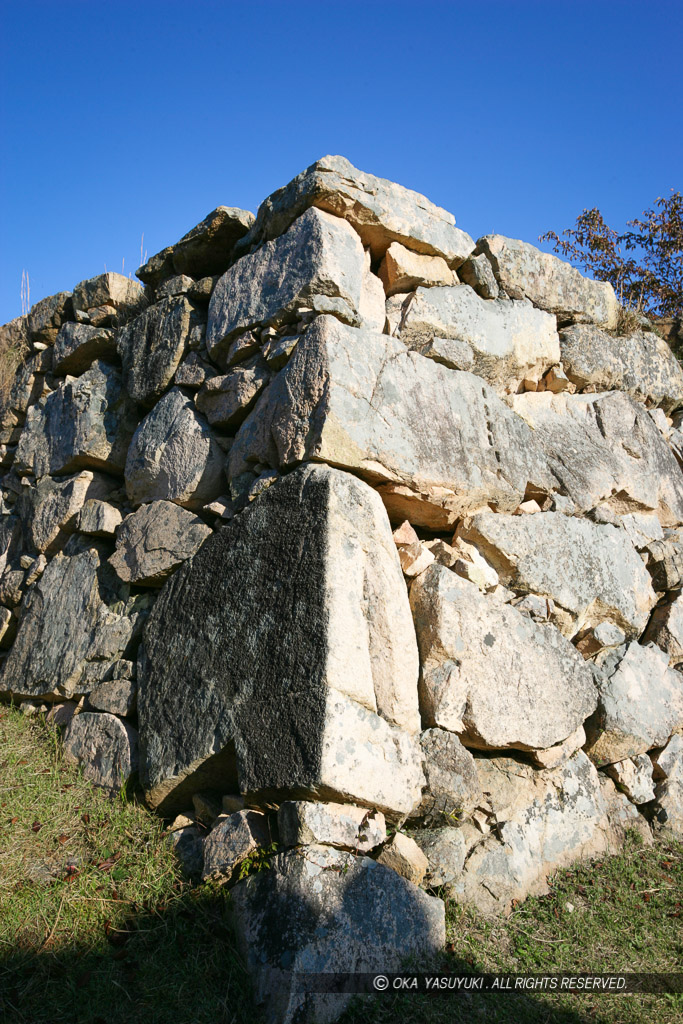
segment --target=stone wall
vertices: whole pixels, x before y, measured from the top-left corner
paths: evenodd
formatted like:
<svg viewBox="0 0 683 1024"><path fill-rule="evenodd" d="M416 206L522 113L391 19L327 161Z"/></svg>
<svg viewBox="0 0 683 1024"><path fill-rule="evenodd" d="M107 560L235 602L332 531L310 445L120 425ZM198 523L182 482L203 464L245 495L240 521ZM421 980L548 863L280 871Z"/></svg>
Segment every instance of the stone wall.
<svg viewBox="0 0 683 1024"><path fill-rule="evenodd" d="M430 956L444 942L444 908L436 887L491 914L544 887L548 874L573 860L617 848L625 829L683 828L683 374L669 347L645 321L636 333L618 335L619 309L613 290L526 243L491 234L476 242L425 197L327 156L263 202L257 215L223 206L137 271L141 284L115 274L101 275L44 300L0 330L2 346L25 354L4 405L1 428L0 609L2 696L62 727L64 747L93 781L114 791L137 774L149 804L172 822L170 833L188 872L233 885L236 924L259 998L272 1021L335 1019L343 1001L297 992L296 972L393 968L406 956ZM272 850L269 869L235 884L241 866L262 849Z"/></svg>

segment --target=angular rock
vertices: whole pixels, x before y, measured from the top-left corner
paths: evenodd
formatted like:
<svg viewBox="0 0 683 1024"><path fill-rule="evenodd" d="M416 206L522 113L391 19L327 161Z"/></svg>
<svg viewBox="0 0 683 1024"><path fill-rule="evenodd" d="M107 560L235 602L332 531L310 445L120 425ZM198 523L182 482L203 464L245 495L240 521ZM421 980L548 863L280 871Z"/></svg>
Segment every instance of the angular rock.
<svg viewBox="0 0 683 1024"><path fill-rule="evenodd" d="M635 548L640 551L646 548L653 540L664 540L664 532L658 517L654 514L628 513L619 517L615 525L621 525L626 531Z"/></svg>
<svg viewBox="0 0 683 1024"><path fill-rule="evenodd" d="M52 349L37 352L32 356L20 362L20 354L15 349L5 357L11 360L11 365L14 375L8 395L5 400L6 410L3 419L3 424L13 426L20 421L23 423L27 410L31 407L41 398L44 392L45 374L50 370L52 355ZM13 419L11 413L15 414Z"/></svg>
<svg viewBox="0 0 683 1024"><path fill-rule="evenodd" d="M440 824L451 824L472 811L481 801L481 790L473 756L462 744L455 734L439 728L430 728L421 734L421 743L426 784L420 806L414 812L414 817Z"/></svg>
<svg viewBox="0 0 683 1024"><path fill-rule="evenodd" d="M683 784L683 735L676 733L661 750L649 752L652 761L654 778L658 781L666 779Z"/></svg>
<svg viewBox="0 0 683 1024"><path fill-rule="evenodd" d="M68 473L90 468L120 474L125 464L126 454L137 420L137 411L122 388L120 375L112 366L96 360L90 369L76 380L68 381L39 404L28 410L26 421L15 456L16 469L20 472L32 472L39 478L47 474Z"/></svg>
<svg viewBox="0 0 683 1024"><path fill-rule="evenodd" d="M646 564L652 578L653 586L658 593L679 589L683 584L683 539L676 531L669 531L662 541L656 541L647 545L645 551L647 559Z"/></svg>
<svg viewBox="0 0 683 1024"><path fill-rule="evenodd" d="M451 367L460 368L463 360L462 345L469 349L470 363L466 368L481 377L491 386L503 393L516 392L523 379L539 381L550 367L560 360L560 346L554 317L533 307L529 302L481 299L467 284L453 287L418 288L413 298L405 304L397 334L406 345ZM449 358L448 339L455 341L453 358ZM440 341L436 352L429 349L435 338Z"/></svg>
<svg viewBox="0 0 683 1024"><path fill-rule="evenodd" d="M637 805L649 802L656 796L653 781L652 763L647 754L640 754L606 766L607 772L621 791L623 791L631 802Z"/></svg>
<svg viewBox="0 0 683 1024"><path fill-rule="evenodd" d="M484 253L488 258L499 286L513 299L529 299L535 306L557 315L560 322L593 323L608 329L616 329L619 306L611 284L590 279L581 275L579 271L552 255L543 252L528 243L498 235L488 235L478 239L475 254Z"/></svg>
<svg viewBox="0 0 683 1024"><path fill-rule="evenodd" d="M616 841L618 849L622 846L627 832L635 830L639 833L646 845L651 845L653 841L652 831L646 820L626 795L618 790L611 778L600 773L600 787L602 796L606 806L610 834Z"/></svg>
<svg viewBox="0 0 683 1024"><path fill-rule="evenodd" d="M143 506L136 512L128 516L117 530L116 551L108 561L123 582L141 586L162 586L167 577L175 571L180 564L196 552L212 531L199 517L169 501L157 501Z"/></svg>
<svg viewBox="0 0 683 1024"><path fill-rule="evenodd" d="M97 360L112 361L116 354L116 344L113 330L78 323L65 323L60 329L55 341L53 351L53 369L55 374L62 376L68 374L77 376L89 369L93 362Z"/></svg>
<svg viewBox="0 0 683 1024"><path fill-rule="evenodd" d="M404 574L411 579L417 576L435 561L435 557L428 548L418 541L413 544L399 548L399 557Z"/></svg>
<svg viewBox="0 0 683 1024"><path fill-rule="evenodd" d="M633 642L601 657L595 679L599 695L599 704L596 712L586 724L587 742L585 749L598 766L614 763L665 745L672 734L683 726L683 674L669 668L667 655L653 645L643 646Z"/></svg>
<svg viewBox="0 0 683 1024"><path fill-rule="evenodd" d="M323 803L308 801L285 801L278 809L278 829L280 842L284 847L320 844L350 849L358 853L367 853L387 839L384 815L380 812L347 804Z"/></svg>
<svg viewBox="0 0 683 1024"><path fill-rule="evenodd" d="M94 547L70 553L71 541L66 550L54 557L26 597L16 640L4 664L0 690L22 696L52 700L90 692L92 688L88 673L88 669L97 668L101 679L115 661L132 649L141 630L148 602L141 598L130 598Z"/></svg>
<svg viewBox="0 0 683 1024"><path fill-rule="evenodd" d="M371 264L370 249L365 249L365 263L361 285L361 293L358 310L360 318L360 326L383 333L385 327L386 317L385 303L386 299L382 282L371 270Z"/></svg>
<svg viewBox="0 0 683 1024"><path fill-rule="evenodd" d="M114 506L104 501L90 498L85 501L78 517L78 530L82 533L98 537L113 537L122 521L121 512Z"/></svg>
<svg viewBox="0 0 683 1024"><path fill-rule="evenodd" d="M113 307L114 311L130 315L143 308L147 303L144 288L138 282L117 273L109 272L83 281L74 288L72 298L74 311L87 311L106 306Z"/></svg>
<svg viewBox="0 0 683 1024"><path fill-rule="evenodd" d="M137 769L137 732L131 725L111 714L83 712L72 718L63 735L64 754L66 759L79 762L82 767L84 777L99 786L114 792L120 790Z"/></svg>
<svg viewBox="0 0 683 1024"><path fill-rule="evenodd" d="M596 694L591 671L575 648L553 626L540 626L508 605L493 605L475 587L441 566L433 565L412 584L410 599L416 626L421 662L420 704L423 722L458 734L463 744L480 749L543 749L565 740L596 707Z"/></svg>
<svg viewBox="0 0 683 1024"><path fill-rule="evenodd" d="M194 282L192 278L186 275L176 275L167 279L155 288L155 296L157 301L174 296L187 294L194 287Z"/></svg>
<svg viewBox="0 0 683 1024"><path fill-rule="evenodd" d="M231 897L238 943L252 977L255 1002L270 1024L330 1024L337 1019L351 997L347 994L310 994L296 984L300 973L389 972L401 970L407 960L431 963L445 943L445 909L442 901L425 893L394 872L368 858L322 846L313 846L272 857L271 870L254 875L232 888Z"/></svg>
<svg viewBox="0 0 683 1024"><path fill-rule="evenodd" d="M169 833L168 838L172 845L176 857L185 875L196 881L200 880L204 862L204 844L205 840L199 828L193 824L189 824L176 827L174 822Z"/></svg>
<svg viewBox="0 0 683 1024"><path fill-rule="evenodd" d="M132 439L125 464L125 478L128 497L134 505L159 500L167 500L197 510L225 492L224 456L205 419L194 410L192 400L175 387L162 398L141 423Z"/></svg>
<svg viewBox="0 0 683 1024"><path fill-rule="evenodd" d="M71 314L71 292L61 292L43 299L30 308L28 315L27 327L32 343L44 343L50 346L54 343L61 326Z"/></svg>
<svg viewBox="0 0 683 1024"><path fill-rule="evenodd" d="M427 859L415 840L403 833L397 831L391 839L383 848L377 859L378 863L394 871L416 885L421 883L428 869L428 863Z"/></svg>
<svg viewBox="0 0 683 1024"><path fill-rule="evenodd" d="M564 742L542 750L532 751L532 761L537 767L548 769L559 767L583 747L586 741L586 735L583 725L580 725Z"/></svg>
<svg viewBox="0 0 683 1024"><path fill-rule="evenodd" d="M574 501L577 511L587 511L599 505L620 514L656 512L663 526L674 526L683 521L683 479L674 456L646 411L625 394L618 392L590 395L546 394L529 393L515 396L512 407L533 429L535 442L545 453L553 473L568 496Z"/></svg>
<svg viewBox="0 0 683 1024"><path fill-rule="evenodd" d="M418 193L387 180L357 170L344 157L326 156L309 167L286 186L269 196L259 207L256 223L245 240L249 245L277 237L308 207L314 206L346 219L360 235L364 245L371 248L373 259L379 260L392 242L397 241L415 252L443 257L450 266L456 266L472 252L475 243L465 232L455 227L455 217Z"/></svg>
<svg viewBox="0 0 683 1024"><path fill-rule="evenodd" d="M91 708L101 712L105 712L124 717L133 713L136 707L137 687L133 681L128 679L113 679L104 682L95 687L88 696L88 704Z"/></svg>
<svg viewBox="0 0 683 1024"><path fill-rule="evenodd" d="M168 247L155 255L136 271L136 276L146 284L156 286L164 279L174 274L184 274L194 278L202 278L225 272L232 260L235 244L244 236L254 222L254 216L251 212L235 208L219 206L174 245Z"/></svg>
<svg viewBox="0 0 683 1024"><path fill-rule="evenodd" d="M419 830L415 835L415 841L427 859L428 865L426 881L431 887L446 885L455 881L462 873L468 848L464 830L456 827L441 827L443 828Z"/></svg>
<svg viewBox="0 0 683 1024"><path fill-rule="evenodd" d="M258 356L232 369L227 375L211 378L201 387L195 399L195 404L198 410L206 415L210 425L226 429L234 428L243 421L271 376L267 365L263 358Z"/></svg>
<svg viewBox="0 0 683 1024"><path fill-rule="evenodd" d="M476 293L485 299L497 299L499 295L498 285L490 263L485 254L481 253L476 256L471 256L459 267L458 276L461 281L473 288Z"/></svg>
<svg viewBox="0 0 683 1024"><path fill-rule="evenodd" d="M286 364L295 348L298 341L298 335L289 335L275 338L263 345L262 354L269 369L276 371L280 369Z"/></svg>
<svg viewBox="0 0 683 1024"><path fill-rule="evenodd" d="M0 327L0 345L3 351L14 350L18 353L27 353L29 344L28 321L28 314L13 319Z"/></svg>
<svg viewBox="0 0 683 1024"><path fill-rule="evenodd" d="M74 476L61 480L44 477L33 487L25 488L20 496L16 506L22 521L24 536L34 550L51 555L61 549L78 527L80 513L87 501L108 496L116 486L116 481L103 474L84 471Z"/></svg>
<svg viewBox="0 0 683 1024"><path fill-rule="evenodd" d="M669 413L683 405L683 370L666 342L650 331L638 331L633 334L614 336L592 325L575 325L563 330L560 335L561 356L564 369L571 381L580 389L590 386L598 391L620 390L650 406L660 407Z"/></svg>
<svg viewBox="0 0 683 1024"><path fill-rule="evenodd" d="M511 516L482 512L463 522L458 530L458 536L476 547L496 570L503 584L523 593L531 593L551 598L554 603L554 619L564 634L570 637L607 619L618 625L630 639L642 633L656 600L647 570L624 532L610 525L600 525L553 511L531 516Z"/></svg>
<svg viewBox="0 0 683 1024"><path fill-rule="evenodd" d="M413 524L446 529L461 515L490 503L502 510L516 510L528 487L552 489L554 485L528 427L476 376L447 369L407 349L401 342L379 334L342 325L333 317L318 317L302 336L290 361L268 387L241 428L230 453L230 476L236 477L256 461L281 469L309 459L325 461L358 473L379 487L392 520L409 519Z"/></svg>
<svg viewBox="0 0 683 1024"><path fill-rule="evenodd" d="M683 595L679 595L670 603L659 605L654 611L642 638L643 644L654 643L668 655L670 665L674 667L683 663Z"/></svg>
<svg viewBox="0 0 683 1024"><path fill-rule="evenodd" d="M658 786L656 798L653 808L653 814L654 820L658 825L663 826L672 831L679 840L683 835L683 784L667 780Z"/></svg>
<svg viewBox="0 0 683 1024"><path fill-rule="evenodd" d="M419 801L423 779L415 734L420 727L417 700L418 655L406 592L386 515L377 494L356 478L327 467L304 467L278 480L239 516L224 525L165 585L146 628L139 674L139 716L144 754L144 785L153 805L182 807L185 792L206 788L228 791L235 785L235 748L241 793L294 795L353 802L397 814L406 814Z"/></svg>
<svg viewBox="0 0 683 1024"><path fill-rule="evenodd" d="M564 765L551 771L539 771L509 758L477 759L482 787L488 797L495 829L485 841L470 851L463 873L452 885L451 894L460 902L472 904L485 914L509 913L513 900L520 901L527 896L547 892L546 878L553 872L578 860L602 853L609 847L611 836L607 811L597 771L583 752L579 751Z"/></svg>
<svg viewBox="0 0 683 1024"><path fill-rule="evenodd" d="M414 252L397 242L393 242L387 250L378 272L387 297L400 293L410 292L419 286L428 287L455 284L454 273L442 257L422 255Z"/></svg>
<svg viewBox="0 0 683 1024"><path fill-rule="evenodd" d="M210 832L204 843L204 861L201 880L225 882L230 880L236 867L259 848L267 848L272 843L267 816L259 811L251 810L242 810L230 815Z"/></svg>
<svg viewBox="0 0 683 1024"><path fill-rule="evenodd" d="M161 397L170 385L182 358L187 350L190 333L199 321L195 308L184 296L174 296L157 303L145 310L120 331L117 341L117 349L122 362L124 387L133 400L147 407L153 406Z"/></svg>
<svg viewBox="0 0 683 1024"><path fill-rule="evenodd" d="M297 321L296 311L299 306L309 306L319 313L331 313L354 326L362 323L359 311L365 264L365 255L360 239L345 221L311 208L294 222L283 236L238 261L218 282L210 300L206 341L209 353L214 359L224 353L235 336L248 329Z"/></svg>

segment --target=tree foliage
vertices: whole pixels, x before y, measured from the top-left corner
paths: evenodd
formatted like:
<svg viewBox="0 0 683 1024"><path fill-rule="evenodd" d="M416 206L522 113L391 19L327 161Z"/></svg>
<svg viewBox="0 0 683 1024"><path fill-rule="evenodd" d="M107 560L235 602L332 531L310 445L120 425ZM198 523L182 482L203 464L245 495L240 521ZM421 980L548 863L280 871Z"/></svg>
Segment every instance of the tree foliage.
<svg viewBox="0 0 683 1024"><path fill-rule="evenodd" d="M622 305L659 317L677 316L683 312L683 194L671 190L671 196L656 199L653 208L643 212L642 216L626 223L629 230L620 234L605 223L603 216L597 208L586 210L577 218L575 227L564 230L561 237L554 231L547 231L539 240L554 243L554 250L599 280L611 282Z"/></svg>

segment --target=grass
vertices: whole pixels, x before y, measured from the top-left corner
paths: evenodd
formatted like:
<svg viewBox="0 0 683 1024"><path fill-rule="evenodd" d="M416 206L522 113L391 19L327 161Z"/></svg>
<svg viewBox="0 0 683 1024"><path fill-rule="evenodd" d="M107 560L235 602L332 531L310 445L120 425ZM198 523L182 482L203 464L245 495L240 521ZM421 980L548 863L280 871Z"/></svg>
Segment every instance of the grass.
<svg viewBox="0 0 683 1024"><path fill-rule="evenodd" d="M163 823L129 795L110 799L84 781L76 767L63 763L54 734L40 721L26 719L13 707L0 707L0 1023L15 1024L255 1024L261 1019L251 1005L249 980L234 944L229 918L229 893L215 886L192 887L180 874L163 831ZM648 849L633 835L620 856L556 874L549 896L526 900L507 921L491 921L449 902L447 906L448 949L438 967L443 970L540 973L549 971L634 972L676 972L683 961L683 845L667 837ZM450 997L388 996L347 1009L343 1024L449 1024L482 1021L492 1024L538 1022L621 1024L672 1024L683 1019L683 996L468 993Z"/></svg>

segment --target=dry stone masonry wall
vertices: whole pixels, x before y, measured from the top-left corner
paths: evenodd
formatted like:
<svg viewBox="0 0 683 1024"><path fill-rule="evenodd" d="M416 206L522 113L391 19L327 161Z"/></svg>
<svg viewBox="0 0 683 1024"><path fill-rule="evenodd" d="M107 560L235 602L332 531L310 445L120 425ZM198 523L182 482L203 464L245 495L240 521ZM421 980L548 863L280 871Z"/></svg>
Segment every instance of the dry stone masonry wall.
<svg viewBox="0 0 683 1024"><path fill-rule="evenodd" d="M357 170L341 157L325 157L264 201L256 215L223 206L137 271L141 284L116 274L103 274L43 301L0 330L3 346L22 357L4 406L1 426L0 631L2 696L61 725L65 750L94 782L115 792L137 773L148 803L172 822L169 832L188 873L232 885L236 928L261 1002L271 1022L336 1019L344 1001L298 991L297 972L397 968L405 957L430 957L444 942L444 905L434 887L492 914L543 888L550 872L577 859L617 848L625 829L683 828L683 371L647 320L632 334L618 334L619 308L613 290L526 243L491 234L474 243L449 214L415 192ZM270 869L236 881L263 849L270 851Z"/></svg>

